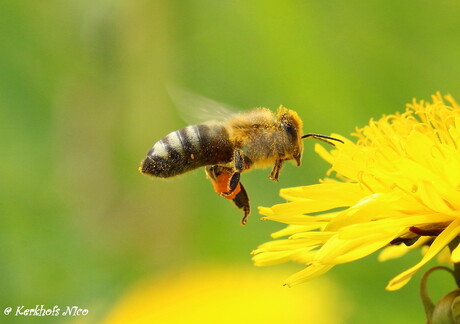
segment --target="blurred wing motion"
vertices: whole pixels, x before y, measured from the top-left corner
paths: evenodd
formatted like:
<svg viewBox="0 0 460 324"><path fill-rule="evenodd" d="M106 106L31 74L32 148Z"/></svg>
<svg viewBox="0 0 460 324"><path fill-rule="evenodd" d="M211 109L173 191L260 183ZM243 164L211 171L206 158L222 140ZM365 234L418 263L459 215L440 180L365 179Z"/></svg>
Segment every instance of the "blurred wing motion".
<svg viewBox="0 0 460 324"><path fill-rule="evenodd" d="M168 85L167 89L170 96L177 109L180 116L185 122L191 125L199 124L205 121L224 121L230 117L241 112L237 108L227 104L222 103L184 89L174 85Z"/></svg>

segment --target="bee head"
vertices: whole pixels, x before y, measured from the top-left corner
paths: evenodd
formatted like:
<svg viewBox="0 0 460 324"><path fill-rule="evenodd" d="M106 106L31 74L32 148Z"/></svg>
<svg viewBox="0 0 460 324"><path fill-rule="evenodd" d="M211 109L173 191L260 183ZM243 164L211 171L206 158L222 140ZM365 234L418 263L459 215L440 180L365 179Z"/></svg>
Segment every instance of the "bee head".
<svg viewBox="0 0 460 324"><path fill-rule="evenodd" d="M277 116L281 129L285 132L288 145L288 151L291 153L292 157L296 162L299 167L301 162L301 157L303 149L303 141L302 143L303 130L302 129L303 125L302 121L296 112L288 109L282 106L278 108Z"/></svg>

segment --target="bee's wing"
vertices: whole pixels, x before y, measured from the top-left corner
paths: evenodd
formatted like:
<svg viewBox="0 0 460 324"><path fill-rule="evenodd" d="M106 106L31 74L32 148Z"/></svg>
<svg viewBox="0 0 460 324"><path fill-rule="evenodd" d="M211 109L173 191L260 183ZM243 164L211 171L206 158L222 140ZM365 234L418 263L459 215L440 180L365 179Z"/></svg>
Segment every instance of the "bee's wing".
<svg viewBox="0 0 460 324"><path fill-rule="evenodd" d="M223 121L240 112L238 109L230 105L218 102L176 86L168 85L167 89L170 96L177 109L180 116L183 120L189 124L199 124L209 120L219 121Z"/></svg>

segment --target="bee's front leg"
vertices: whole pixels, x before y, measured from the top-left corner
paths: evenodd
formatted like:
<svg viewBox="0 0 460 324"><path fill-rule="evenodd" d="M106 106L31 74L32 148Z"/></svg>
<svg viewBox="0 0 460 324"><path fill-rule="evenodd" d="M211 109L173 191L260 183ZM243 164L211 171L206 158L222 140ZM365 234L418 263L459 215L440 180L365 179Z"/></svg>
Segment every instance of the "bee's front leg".
<svg viewBox="0 0 460 324"><path fill-rule="evenodd" d="M279 174L284 162L282 159L277 159L275 162L274 166L269 176L270 179L277 182L279 177Z"/></svg>

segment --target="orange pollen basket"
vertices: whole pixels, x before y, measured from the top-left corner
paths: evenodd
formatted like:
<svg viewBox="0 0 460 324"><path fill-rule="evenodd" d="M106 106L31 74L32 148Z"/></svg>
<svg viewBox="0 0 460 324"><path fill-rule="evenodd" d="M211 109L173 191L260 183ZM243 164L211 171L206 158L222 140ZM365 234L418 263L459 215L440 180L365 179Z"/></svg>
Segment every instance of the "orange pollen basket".
<svg viewBox="0 0 460 324"><path fill-rule="evenodd" d="M234 199L236 196L241 190L241 187L239 182L237 186L230 194L225 194L231 191L229 187L230 177L231 179L232 174L228 173L221 173L216 179L212 179L212 184L214 189L216 193L228 199Z"/></svg>

